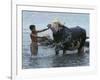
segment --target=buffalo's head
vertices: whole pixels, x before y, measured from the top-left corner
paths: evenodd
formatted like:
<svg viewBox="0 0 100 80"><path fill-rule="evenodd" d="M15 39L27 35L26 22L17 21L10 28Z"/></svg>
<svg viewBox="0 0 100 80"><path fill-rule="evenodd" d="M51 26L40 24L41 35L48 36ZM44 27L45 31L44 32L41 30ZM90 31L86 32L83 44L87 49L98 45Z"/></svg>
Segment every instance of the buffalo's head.
<svg viewBox="0 0 100 80"><path fill-rule="evenodd" d="M53 32L54 33L55 33L64 27L63 26L60 22L52 22L52 23L47 25L47 27L51 29Z"/></svg>

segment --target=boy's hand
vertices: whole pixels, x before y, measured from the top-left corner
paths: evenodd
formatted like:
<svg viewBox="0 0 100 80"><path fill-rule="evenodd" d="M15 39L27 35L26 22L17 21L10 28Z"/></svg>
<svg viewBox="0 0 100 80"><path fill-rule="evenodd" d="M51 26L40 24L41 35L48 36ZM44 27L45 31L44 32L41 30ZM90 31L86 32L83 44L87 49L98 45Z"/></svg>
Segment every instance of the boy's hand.
<svg viewBox="0 0 100 80"><path fill-rule="evenodd" d="M50 28L51 26L51 24L48 24L47 27Z"/></svg>

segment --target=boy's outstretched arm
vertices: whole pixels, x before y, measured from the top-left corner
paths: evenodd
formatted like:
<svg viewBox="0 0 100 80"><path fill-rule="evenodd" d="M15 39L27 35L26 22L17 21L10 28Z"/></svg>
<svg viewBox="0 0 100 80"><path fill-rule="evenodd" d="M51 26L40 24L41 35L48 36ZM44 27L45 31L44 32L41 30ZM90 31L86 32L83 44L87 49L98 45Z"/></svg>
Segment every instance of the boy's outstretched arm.
<svg viewBox="0 0 100 80"><path fill-rule="evenodd" d="M46 28L46 29L36 31L37 33L45 31L49 29L50 28Z"/></svg>
<svg viewBox="0 0 100 80"><path fill-rule="evenodd" d="M45 38L43 37L37 36L33 34L31 34L32 37L41 38Z"/></svg>

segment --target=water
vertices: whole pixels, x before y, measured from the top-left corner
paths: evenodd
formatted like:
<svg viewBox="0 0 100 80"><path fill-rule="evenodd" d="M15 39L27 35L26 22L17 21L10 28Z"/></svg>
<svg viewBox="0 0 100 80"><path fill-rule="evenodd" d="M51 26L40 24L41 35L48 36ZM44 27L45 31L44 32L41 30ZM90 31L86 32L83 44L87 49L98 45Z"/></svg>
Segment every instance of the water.
<svg viewBox="0 0 100 80"><path fill-rule="evenodd" d="M52 48L45 46L38 46L39 50L38 48L38 55L36 56L31 57L30 52L29 45L26 46L23 46L23 63L22 67L25 69L29 69L33 68L31 69L36 68L46 68L61 67L70 67L85 66L89 66L89 57L88 48L85 47L85 51L84 55L81 56L77 55L77 51L66 51L66 54L64 55L62 55L62 51L61 50L59 55L55 55L55 53L54 48Z"/></svg>

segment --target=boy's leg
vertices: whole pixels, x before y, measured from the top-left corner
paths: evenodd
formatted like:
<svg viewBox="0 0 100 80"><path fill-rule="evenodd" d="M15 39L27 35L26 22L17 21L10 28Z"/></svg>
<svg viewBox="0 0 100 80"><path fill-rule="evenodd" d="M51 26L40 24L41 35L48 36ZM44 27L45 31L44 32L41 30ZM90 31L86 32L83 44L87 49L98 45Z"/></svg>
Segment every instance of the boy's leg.
<svg viewBox="0 0 100 80"><path fill-rule="evenodd" d="M38 46L37 43L32 43L30 47L31 55L32 56L33 55L37 55L38 50Z"/></svg>
<svg viewBox="0 0 100 80"><path fill-rule="evenodd" d="M30 47L31 57L32 55L32 50L33 52L32 47L32 43L31 42Z"/></svg>
<svg viewBox="0 0 100 80"><path fill-rule="evenodd" d="M38 45L36 43L35 47L34 51L35 49L34 54L37 55L38 53Z"/></svg>

